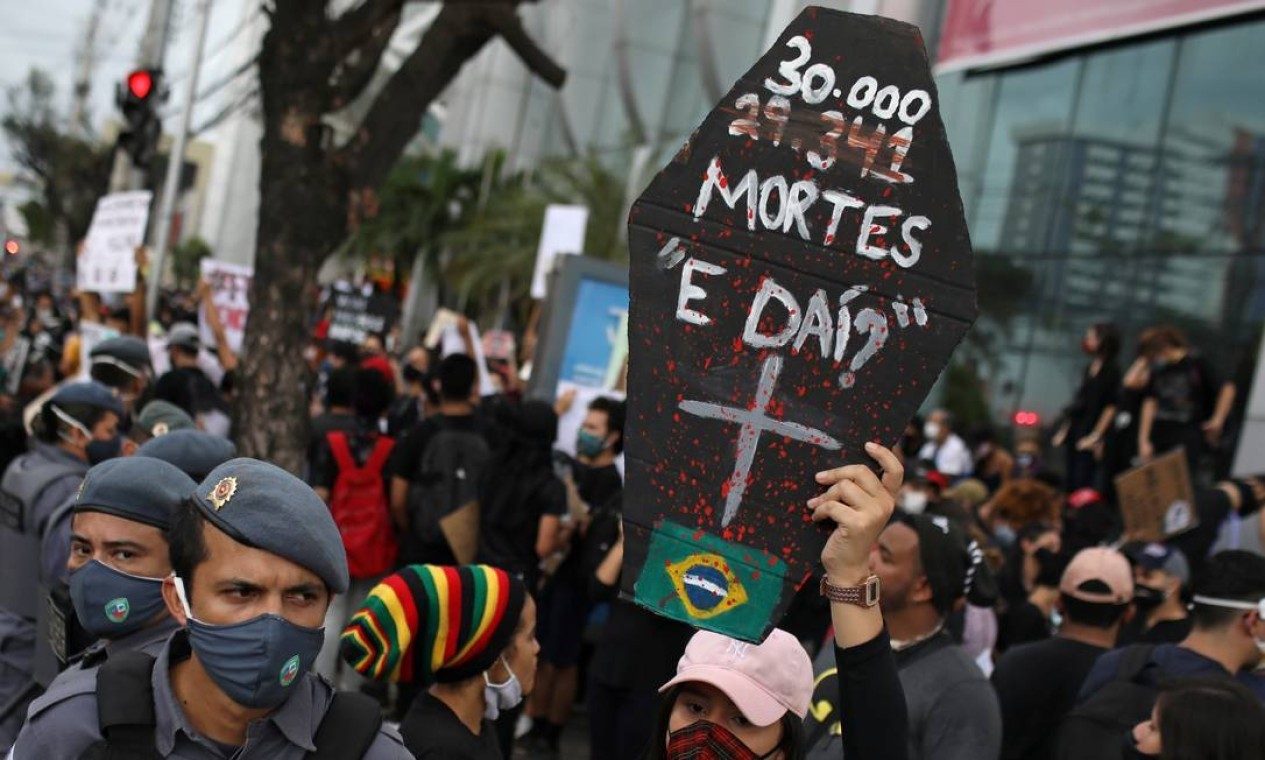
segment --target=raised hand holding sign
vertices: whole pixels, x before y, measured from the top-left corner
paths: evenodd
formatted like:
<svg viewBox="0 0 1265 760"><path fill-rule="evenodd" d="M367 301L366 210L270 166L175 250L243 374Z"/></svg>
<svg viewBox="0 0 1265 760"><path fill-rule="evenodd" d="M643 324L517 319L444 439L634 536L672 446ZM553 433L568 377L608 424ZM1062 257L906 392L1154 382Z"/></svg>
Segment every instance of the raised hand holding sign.
<svg viewBox="0 0 1265 760"><path fill-rule="evenodd" d="M758 640L780 619L796 588L815 570L828 530L814 525L806 502L821 494L813 474L850 464L870 464L865 442L894 443L977 314L970 246L925 50L914 26L810 7L791 24L773 48L738 83L637 201L630 216L631 279L625 571L623 591L656 612L743 639Z"/></svg>

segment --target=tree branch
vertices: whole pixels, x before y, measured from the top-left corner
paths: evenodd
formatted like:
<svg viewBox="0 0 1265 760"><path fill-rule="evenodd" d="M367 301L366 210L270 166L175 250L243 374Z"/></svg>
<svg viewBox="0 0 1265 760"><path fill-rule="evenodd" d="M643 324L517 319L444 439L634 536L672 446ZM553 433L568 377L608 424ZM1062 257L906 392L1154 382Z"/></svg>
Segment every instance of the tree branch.
<svg viewBox="0 0 1265 760"><path fill-rule="evenodd" d="M565 77L565 71L531 40L519 22L513 2L494 2L446 3L413 52L387 83L365 117L357 133L341 152L353 187L375 187L383 181L407 143L416 135L422 117L433 101L455 78L467 60L471 60L496 34L503 34L531 70L555 86L559 86Z"/></svg>
<svg viewBox="0 0 1265 760"><path fill-rule="evenodd" d="M392 28L397 21L405 0L364 0L361 4L344 13L332 21L332 27L335 31L335 48L340 51L352 51L365 45L382 22L390 18Z"/></svg>
<svg viewBox="0 0 1265 760"><path fill-rule="evenodd" d="M334 109L341 108L356 98L371 81L400 19L400 3L393 10L380 14L372 25L359 37L358 46L346 53L335 68L331 79L332 101ZM346 50L341 45L341 38L338 51ZM362 8L371 4L367 2Z"/></svg>

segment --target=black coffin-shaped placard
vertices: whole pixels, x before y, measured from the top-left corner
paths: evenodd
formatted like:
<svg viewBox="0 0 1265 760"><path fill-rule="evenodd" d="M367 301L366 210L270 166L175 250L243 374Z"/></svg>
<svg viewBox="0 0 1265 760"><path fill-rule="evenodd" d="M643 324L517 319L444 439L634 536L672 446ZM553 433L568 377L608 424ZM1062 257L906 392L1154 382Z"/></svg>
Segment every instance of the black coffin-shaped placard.
<svg viewBox="0 0 1265 760"><path fill-rule="evenodd" d="M893 445L976 316L973 262L954 169L923 44L916 27L880 18L809 7L786 29L772 49L742 78L634 205L629 218L631 305L624 593L655 612L745 640L761 640L781 618L794 592L816 567L827 530L810 522L806 501L819 493L813 473L846 463L870 462L862 447L868 440Z"/></svg>

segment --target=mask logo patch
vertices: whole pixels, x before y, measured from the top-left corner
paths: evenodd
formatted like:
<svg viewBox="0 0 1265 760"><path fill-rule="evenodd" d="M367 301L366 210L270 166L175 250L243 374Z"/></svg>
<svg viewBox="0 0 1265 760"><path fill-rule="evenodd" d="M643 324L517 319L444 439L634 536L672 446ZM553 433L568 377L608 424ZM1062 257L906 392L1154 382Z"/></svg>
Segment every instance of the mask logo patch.
<svg viewBox="0 0 1265 760"><path fill-rule="evenodd" d="M292 684L299 674L300 662L299 656L295 655L285 662L280 671L279 678L281 686L288 686Z"/></svg>
<svg viewBox="0 0 1265 760"><path fill-rule="evenodd" d="M117 598L107 603L104 608L107 618L112 622L118 624L125 622L129 615L130 611L130 606L127 598Z"/></svg>

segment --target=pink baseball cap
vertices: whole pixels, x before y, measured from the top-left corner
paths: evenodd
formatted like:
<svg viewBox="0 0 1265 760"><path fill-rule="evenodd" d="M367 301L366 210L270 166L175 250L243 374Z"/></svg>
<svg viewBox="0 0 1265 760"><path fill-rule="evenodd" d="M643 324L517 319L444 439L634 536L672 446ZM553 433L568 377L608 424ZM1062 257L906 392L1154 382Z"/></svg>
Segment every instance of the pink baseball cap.
<svg viewBox="0 0 1265 760"><path fill-rule="evenodd" d="M711 685L723 692L752 724L763 727L777 722L788 710L803 720L807 713L813 689L813 675L811 662L805 650L794 636L781 629L774 629L762 644L752 644L708 631L698 631L690 640L678 664L676 676L661 687L660 692L682 683L699 682Z"/></svg>
<svg viewBox="0 0 1265 760"><path fill-rule="evenodd" d="M1133 575L1129 562L1121 552L1105 547L1094 547L1084 549L1077 553L1064 571L1060 583L1060 591L1074 598L1091 603L1124 604L1132 600L1134 592ZM1086 589L1081 586L1091 581L1099 581L1107 590L1099 591Z"/></svg>

